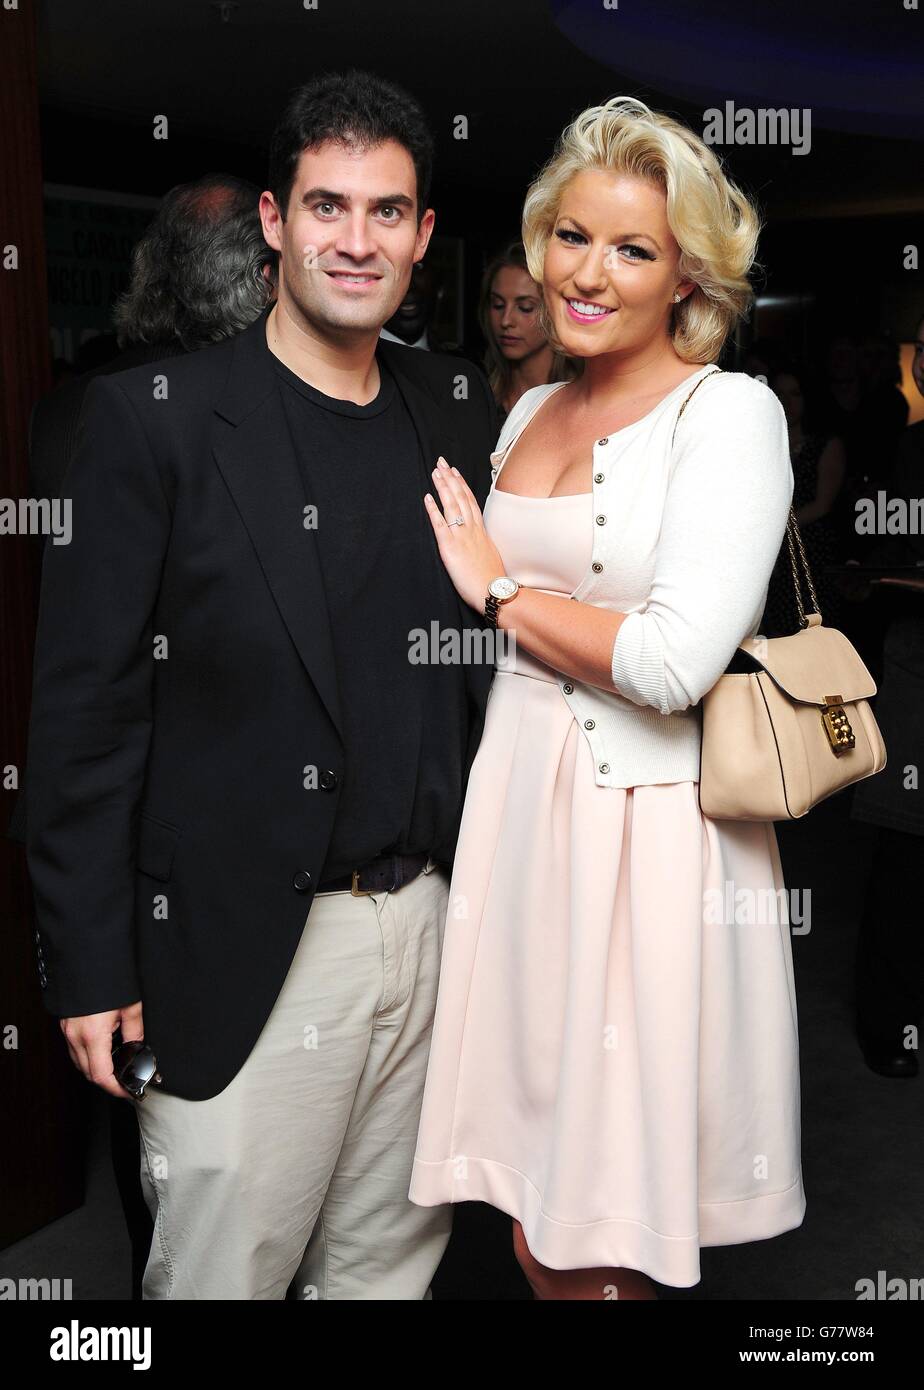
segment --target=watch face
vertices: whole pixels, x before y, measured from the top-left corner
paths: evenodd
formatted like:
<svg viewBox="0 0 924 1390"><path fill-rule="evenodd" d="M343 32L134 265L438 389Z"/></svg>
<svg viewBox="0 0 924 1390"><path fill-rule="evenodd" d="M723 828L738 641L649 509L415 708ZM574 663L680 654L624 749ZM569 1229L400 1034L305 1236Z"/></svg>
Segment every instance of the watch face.
<svg viewBox="0 0 924 1390"><path fill-rule="evenodd" d="M499 600L507 599L511 597L516 593L519 586L516 581L508 577L504 576L493 580L489 585L489 591L491 595Z"/></svg>

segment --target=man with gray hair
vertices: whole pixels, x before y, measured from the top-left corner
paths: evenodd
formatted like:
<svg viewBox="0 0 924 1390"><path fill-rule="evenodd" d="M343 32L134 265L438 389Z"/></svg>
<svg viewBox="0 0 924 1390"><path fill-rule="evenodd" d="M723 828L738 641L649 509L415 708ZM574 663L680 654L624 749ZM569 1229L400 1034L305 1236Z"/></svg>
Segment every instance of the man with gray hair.
<svg viewBox="0 0 924 1390"><path fill-rule="evenodd" d="M57 498L70 459L85 391L94 376L117 372L231 338L248 327L275 296L276 256L264 240L258 206L261 189L233 174L212 173L169 190L133 251L130 285L114 306L113 319L120 353L40 400L33 411L29 439L32 496Z"/></svg>
<svg viewBox="0 0 924 1390"><path fill-rule="evenodd" d="M263 237L259 208L260 189L250 182L229 174L210 174L190 183L177 185L165 195L155 217L133 250L131 283L114 308L113 319L120 348L155 347L177 344L187 352L231 337L249 327L274 295L276 256Z"/></svg>

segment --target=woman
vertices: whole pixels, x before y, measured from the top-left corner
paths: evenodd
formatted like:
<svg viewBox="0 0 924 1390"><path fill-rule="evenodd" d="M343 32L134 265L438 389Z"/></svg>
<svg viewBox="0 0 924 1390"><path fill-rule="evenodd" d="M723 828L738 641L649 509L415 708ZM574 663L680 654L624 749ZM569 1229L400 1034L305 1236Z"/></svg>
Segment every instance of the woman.
<svg viewBox="0 0 924 1390"><path fill-rule="evenodd" d="M699 1281L699 1247L763 1239L803 1221L797 1019L787 912L765 913L785 893L773 824L709 821L698 810L699 700L721 674L741 639L757 630L770 574L784 534L793 485L783 408L765 384L713 364L746 304L758 226L755 212L696 135L634 99L616 98L577 117L527 195L522 227L531 273L543 284L544 316L559 350L584 360L580 379L527 391L502 430L484 516L461 477L439 464L425 502L446 567L462 599L517 637L513 660L495 670L482 740L471 771L454 866L439 991L410 1198L422 1205L482 1199L513 1216L514 1249L537 1298L656 1298L652 1280L685 1288Z"/></svg>
<svg viewBox="0 0 924 1390"><path fill-rule="evenodd" d="M537 385L571 379L576 373L575 364L553 348L539 322L542 297L541 289L530 276L522 243L514 242L488 265L483 277L478 309L479 323L486 342L485 365L502 421L523 393Z"/></svg>
<svg viewBox="0 0 924 1390"><path fill-rule="evenodd" d="M841 561L838 531L832 518L845 479L846 457L843 442L827 430L815 427L811 417L807 417L803 374L793 366L776 370L769 378L769 385L781 401L788 424L790 455L794 478L793 506L825 625L840 628L842 621L843 602L837 584L825 568ZM765 611L761 621L761 631L768 636L788 635L799 630L800 623L796 602L788 545L784 544L771 577Z"/></svg>

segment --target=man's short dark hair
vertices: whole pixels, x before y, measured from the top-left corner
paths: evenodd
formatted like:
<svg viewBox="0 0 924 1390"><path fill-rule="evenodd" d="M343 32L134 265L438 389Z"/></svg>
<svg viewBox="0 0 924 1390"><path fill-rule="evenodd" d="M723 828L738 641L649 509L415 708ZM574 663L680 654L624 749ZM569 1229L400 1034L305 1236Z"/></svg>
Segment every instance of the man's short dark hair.
<svg viewBox="0 0 924 1390"><path fill-rule="evenodd" d="M351 69L341 73L325 71L294 91L272 137L270 142L268 185L285 220L297 164L304 149L314 150L329 139L353 147L372 148L392 139L408 151L416 172L418 225L428 205L433 165L433 139L422 107L409 93L397 85L366 71Z"/></svg>

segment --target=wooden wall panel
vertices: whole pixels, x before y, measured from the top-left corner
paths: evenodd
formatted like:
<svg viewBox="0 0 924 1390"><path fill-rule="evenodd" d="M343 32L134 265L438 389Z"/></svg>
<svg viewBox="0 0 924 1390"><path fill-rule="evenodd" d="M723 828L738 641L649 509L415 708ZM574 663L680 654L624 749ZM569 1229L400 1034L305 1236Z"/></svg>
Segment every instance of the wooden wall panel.
<svg viewBox="0 0 924 1390"><path fill-rule="evenodd" d="M89 1088L72 1065L57 1021L42 1006L33 940L32 906L24 850L5 837L16 794L0 785L0 1134L0 1249L80 1205L84 1197L84 1128ZM28 423L34 403L51 386L34 4L21 0L16 10L0 5L0 498L28 497ZM27 536L0 535L0 767L24 767L36 602L33 541Z"/></svg>

